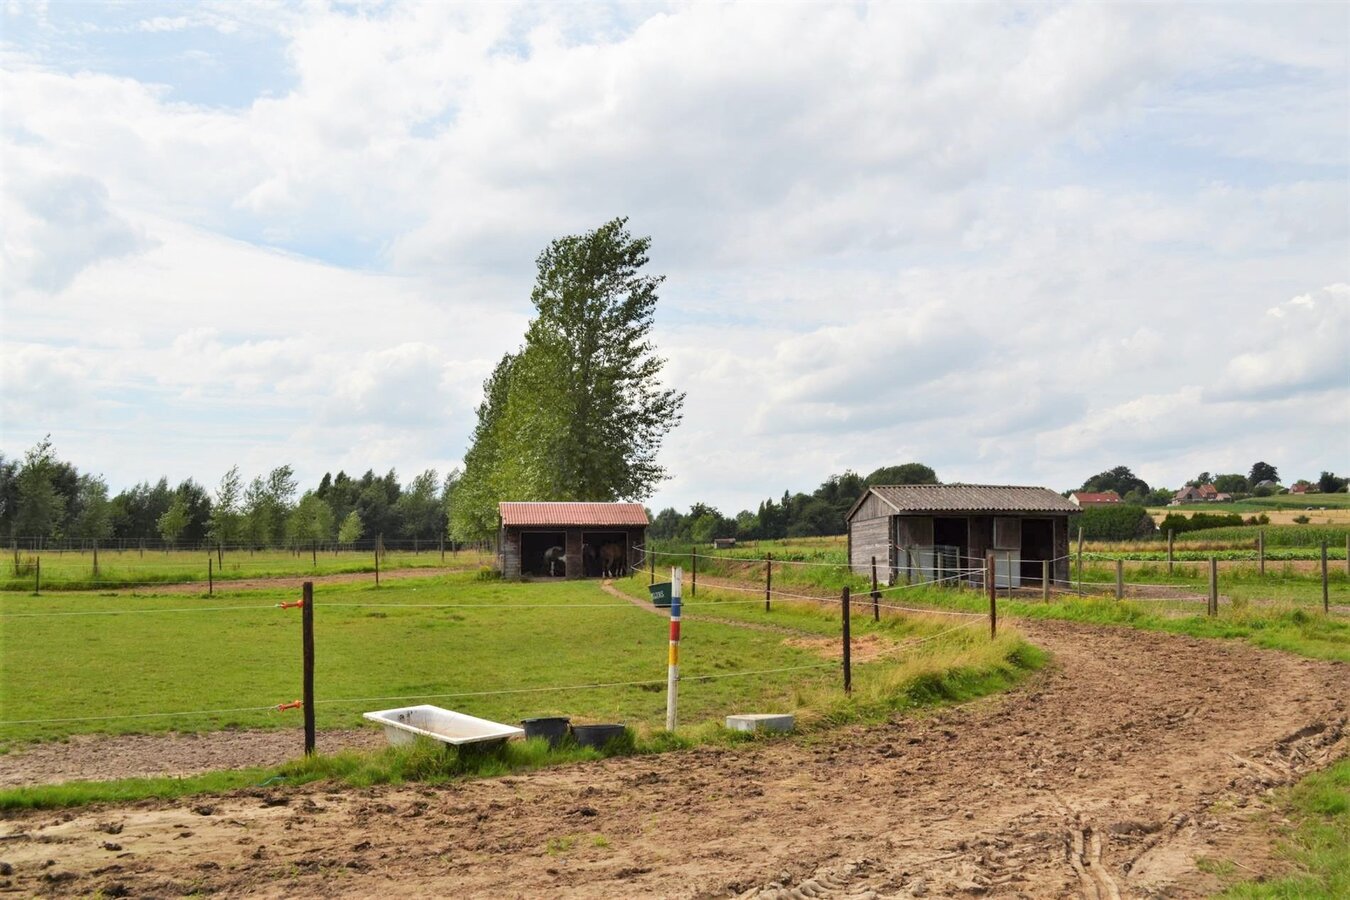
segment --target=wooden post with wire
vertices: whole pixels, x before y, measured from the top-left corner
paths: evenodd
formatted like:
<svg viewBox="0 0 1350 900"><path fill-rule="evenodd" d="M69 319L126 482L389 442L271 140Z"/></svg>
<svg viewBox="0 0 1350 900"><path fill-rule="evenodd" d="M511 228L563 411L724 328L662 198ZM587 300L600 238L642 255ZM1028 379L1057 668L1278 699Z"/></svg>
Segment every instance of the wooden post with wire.
<svg viewBox="0 0 1350 900"><path fill-rule="evenodd" d="M374 565L375 585L378 587L380 583L380 548L378 538L375 545L374 558Z"/></svg>
<svg viewBox="0 0 1350 900"><path fill-rule="evenodd" d="M1083 549L1084 531L1081 524L1078 529L1077 544L1077 559L1078 581L1078 595L1081 599L1083 592Z"/></svg>
<svg viewBox="0 0 1350 900"><path fill-rule="evenodd" d="M1324 613L1329 615L1329 590L1328 567L1328 542L1323 538L1320 548L1320 562L1321 584Z"/></svg>
<svg viewBox="0 0 1350 900"><path fill-rule="evenodd" d="M997 633L997 622L996 603L997 597L996 574L996 560L994 552L990 551L987 555L985 577L987 592L989 601L990 631L991 641L996 639Z"/></svg>
<svg viewBox="0 0 1350 900"><path fill-rule="evenodd" d="M1049 560L1042 560L1042 597L1043 601L1048 603L1050 599L1050 570L1051 564Z"/></svg>
<svg viewBox="0 0 1350 900"><path fill-rule="evenodd" d="M691 549L691 597L696 596L697 586L697 543Z"/></svg>
<svg viewBox="0 0 1350 900"><path fill-rule="evenodd" d="M303 582L302 591L302 651L303 655L302 696L304 707L304 727L305 755L314 755L316 739L314 688L314 644L313 621L313 582Z"/></svg>
<svg viewBox="0 0 1350 900"><path fill-rule="evenodd" d="M654 575L655 565L655 553L649 549L644 547L644 551L648 556L650 572L650 576L649 585L654 585L655 573Z"/></svg>
<svg viewBox="0 0 1350 900"><path fill-rule="evenodd" d="M871 596L873 605L874 621L879 623L879 605L880 593L878 589L878 584L876 562L876 557L872 555L871 562L871 577L872 589Z"/></svg>
<svg viewBox="0 0 1350 900"><path fill-rule="evenodd" d="M317 541L312 539L311 541L312 563L313 568L317 568Z"/></svg>
<svg viewBox="0 0 1350 900"><path fill-rule="evenodd" d="M92 570L94 578L97 579L99 575L98 542L95 538L92 543Z"/></svg>
<svg viewBox="0 0 1350 900"><path fill-rule="evenodd" d="M214 564L214 558L208 551L208 596L213 595L213 584L214 580L213 576Z"/></svg>
<svg viewBox="0 0 1350 900"><path fill-rule="evenodd" d="M34 594L40 594L40 575L41 557L39 555L35 557L35 581Z"/></svg>
<svg viewBox="0 0 1350 900"><path fill-rule="evenodd" d="M681 624L681 616L682 570L678 567L672 568L668 663L666 731L675 731L677 724L678 680L679 682L679 648Z"/></svg>
<svg viewBox="0 0 1350 900"><path fill-rule="evenodd" d="M765 558L766 564L765 610L766 613L771 611L772 575L772 555L767 553Z"/></svg>
<svg viewBox="0 0 1350 900"><path fill-rule="evenodd" d="M850 589L846 585L842 590L842 659L844 690L846 694L851 694L852 687L851 682L851 646L850 623L851 616L850 605Z"/></svg>
<svg viewBox="0 0 1350 900"><path fill-rule="evenodd" d="M445 558L444 536L442 535L439 539L438 546L440 558L441 563L444 564Z"/></svg>
<svg viewBox="0 0 1350 900"><path fill-rule="evenodd" d="M1214 618L1218 613L1218 580L1217 559L1212 556L1209 559L1209 582L1208 615Z"/></svg>
<svg viewBox="0 0 1350 900"><path fill-rule="evenodd" d="M1122 600L1124 596L1124 586L1123 563L1123 559L1115 559L1115 600Z"/></svg>

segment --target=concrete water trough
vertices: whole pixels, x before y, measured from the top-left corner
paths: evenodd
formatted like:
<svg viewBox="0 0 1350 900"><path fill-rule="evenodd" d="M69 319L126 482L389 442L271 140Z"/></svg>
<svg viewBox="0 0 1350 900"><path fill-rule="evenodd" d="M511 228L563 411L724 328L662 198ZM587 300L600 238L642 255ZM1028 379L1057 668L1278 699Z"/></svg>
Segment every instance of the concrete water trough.
<svg viewBox="0 0 1350 900"><path fill-rule="evenodd" d="M391 745L398 746L411 744L420 736L455 747L495 743L500 744L513 737L524 735L521 728L478 718L431 705L419 705L364 713L364 718L382 725L386 738Z"/></svg>
<svg viewBox="0 0 1350 900"><path fill-rule="evenodd" d="M779 732L784 733L793 731L794 725L794 716L790 714L741 714L726 716L726 727L731 730L747 732L762 731Z"/></svg>

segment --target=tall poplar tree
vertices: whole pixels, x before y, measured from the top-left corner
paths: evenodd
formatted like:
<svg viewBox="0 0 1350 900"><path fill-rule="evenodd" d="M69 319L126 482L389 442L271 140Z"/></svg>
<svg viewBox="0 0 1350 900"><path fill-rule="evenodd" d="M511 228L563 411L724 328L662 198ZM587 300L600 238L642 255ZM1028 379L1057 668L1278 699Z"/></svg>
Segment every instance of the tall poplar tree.
<svg viewBox="0 0 1350 900"><path fill-rule="evenodd" d="M503 359L489 381L451 517L462 525L473 523L481 536L499 500L644 500L667 475L656 459L663 439L680 421L685 394L663 386L659 378L666 361L657 355L650 337L662 276L644 274L651 238L631 236L622 217L587 233L555 239L537 258L537 280L531 298L537 314L528 327L521 352ZM451 527L457 538L472 537L463 527Z"/></svg>

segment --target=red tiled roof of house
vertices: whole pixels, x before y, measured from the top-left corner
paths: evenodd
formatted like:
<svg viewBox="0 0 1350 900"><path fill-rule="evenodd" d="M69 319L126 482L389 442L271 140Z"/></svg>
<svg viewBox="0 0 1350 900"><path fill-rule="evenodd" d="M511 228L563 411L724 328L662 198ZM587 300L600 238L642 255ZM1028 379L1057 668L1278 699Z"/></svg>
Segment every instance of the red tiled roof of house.
<svg viewBox="0 0 1350 900"><path fill-rule="evenodd" d="M1079 505L1092 504L1121 503L1122 499L1118 493L1114 491L1100 492L1087 492L1077 491L1071 493L1071 497L1076 499Z"/></svg>
<svg viewBox="0 0 1350 900"><path fill-rule="evenodd" d="M644 507L637 503L571 502L501 502L499 508L502 524L507 526L558 527L578 526L615 527L644 527L650 524Z"/></svg>

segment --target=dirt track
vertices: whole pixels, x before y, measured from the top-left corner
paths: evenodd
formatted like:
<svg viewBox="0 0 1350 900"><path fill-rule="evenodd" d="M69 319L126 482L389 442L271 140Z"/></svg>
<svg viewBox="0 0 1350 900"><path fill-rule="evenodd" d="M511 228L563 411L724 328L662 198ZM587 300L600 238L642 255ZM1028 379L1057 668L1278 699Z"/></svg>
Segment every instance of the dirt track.
<svg viewBox="0 0 1350 900"><path fill-rule="evenodd" d="M1218 884L1194 865L1198 855L1232 858L1254 872L1274 870L1264 829L1250 820L1251 798L1346 751L1350 668L1225 643L1056 623L1025 623L1022 628L1056 655L1058 665L1018 692L921 720L735 750L706 750L577 766L441 788L411 787L326 792L261 789L211 801L154 802L74 812L9 815L0 826L0 859L13 865L12 886L24 892L175 895L194 890L268 895L689 896L1087 896L1196 896Z"/></svg>

